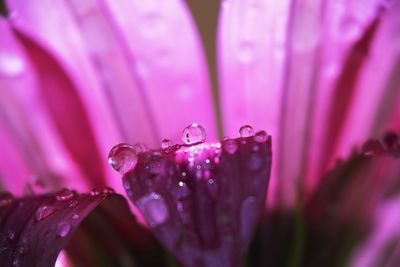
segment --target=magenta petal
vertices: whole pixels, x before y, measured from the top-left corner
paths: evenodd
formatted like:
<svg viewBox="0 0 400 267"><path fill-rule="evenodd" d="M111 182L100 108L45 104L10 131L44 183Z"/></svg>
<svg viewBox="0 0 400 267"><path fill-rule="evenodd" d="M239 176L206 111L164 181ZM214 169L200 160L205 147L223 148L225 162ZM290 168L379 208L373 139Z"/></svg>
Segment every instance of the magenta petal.
<svg viewBox="0 0 400 267"><path fill-rule="evenodd" d="M109 18L114 24L115 28L120 35L120 40L125 47L128 58L128 62L134 70L146 94L149 108L153 115L154 123L160 136L159 140L166 137L175 141L180 141L180 136L174 129L183 127L195 121L203 125L212 139L216 137L213 105L206 64L200 40L186 4L181 0L146 1L145 3L141 0L124 0L118 1L106 0L103 7L108 13Z"/></svg>
<svg viewBox="0 0 400 267"><path fill-rule="evenodd" d="M265 132L261 132L254 137L230 139L219 142L201 143L190 146L181 146L177 145L163 150L154 150L139 154L138 162L134 170L124 175L123 179L125 188L132 201L138 208L155 234L161 241L178 259L185 266L240 266L242 258L250 241L264 203L269 178L271 163L271 138Z"/></svg>
<svg viewBox="0 0 400 267"><path fill-rule="evenodd" d="M69 185L79 189L86 186L83 179L79 182L76 181L81 177L73 161L63 146L55 127L51 122L41 94L41 88L31 61L22 45L18 40L7 21L0 19L0 28L2 39L0 46L0 81L1 93L0 102L1 110L0 115L2 151L0 158L2 183L4 187L17 194L21 194L23 189L29 178L34 174L46 183L49 189L59 188L60 184ZM14 177L20 177L16 182Z"/></svg>

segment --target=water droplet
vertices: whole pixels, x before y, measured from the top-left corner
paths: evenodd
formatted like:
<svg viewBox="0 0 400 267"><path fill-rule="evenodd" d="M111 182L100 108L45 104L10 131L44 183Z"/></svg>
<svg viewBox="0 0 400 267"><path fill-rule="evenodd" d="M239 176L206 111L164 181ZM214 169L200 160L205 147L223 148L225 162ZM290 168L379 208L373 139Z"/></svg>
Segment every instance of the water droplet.
<svg viewBox="0 0 400 267"><path fill-rule="evenodd" d="M15 233L11 231L9 231L7 235L7 238L10 240L14 240L15 238Z"/></svg>
<svg viewBox="0 0 400 267"><path fill-rule="evenodd" d="M55 210L54 207L45 205L42 206L37 209L35 216L37 221L41 221L41 220L45 219L54 213Z"/></svg>
<svg viewBox="0 0 400 267"><path fill-rule="evenodd" d="M76 200L72 200L70 201L68 206L71 208L75 207L80 203Z"/></svg>
<svg viewBox="0 0 400 267"><path fill-rule="evenodd" d="M362 154L366 156L371 156L377 154L382 153L384 150L381 144L378 140L371 139L364 143L361 150Z"/></svg>
<svg viewBox="0 0 400 267"><path fill-rule="evenodd" d="M10 204L14 199L13 195L9 192L7 191L0 193L0 207L2 207Z"/></svg>
<svg viewBox="0 0 400 267"><path fill-rule="evenodd" d="M233 140L230 140L226 141L224 145L224 149L230 154L234 154L237 150L238 147L235 141Z"/></svg>
<svg viewBox="0 0 400 267"><path fill-rule="evenodd" d="M76 220L79 219L79 215L75 213L72 214L72 219Z"/></svg>
<svg viewBox="0 0 400 267"><path fill-rule="evenodd" d="M147 151L148 149L146 145L139 143L137 143L133 145L133 148L136 150L137 154L142 153Z"/></svg>
<svg viewBox="0 0 400 267"><path fill-rule="evenodd" d="M57 193L56 198L58 201L62 201L69 200L73 197L73 192L70 190L66 188L65 188L61 190Z"/></svg>
<svg viewBox="0 0 400 267"><path fill-rule="evenodd" d="M93 189L92 189L90 193L92 197L93 196L97 196L100 195L101 192L99 192L101 191L95 188Z"/></svg>
<svg viewBox="0 0 400 267"><path fill-rule="evenodd" d="M115 192L115 190L113 188L107 187L103 189L102 192L102 193L107 195L112 194L116 193Z"/></svg>
<svg viewBox="0 0 400 267"><path fill-rule="evenodd" d="M268 138L268 136L266 132L264 131L260 131L256 133L254 138L256 142L262 143L265 142Z"/></svg>
<svg viewBox="0 0 400 267"><path fill-rule="evenodd" d="M138 153L136 149L131 145L127 144L119 144L115 146L114 146L109 153L109 155L108 160L110 165L117 171L122 174L124 174L130 170L132 170L136 165L138 157Z"/></svg>
<svg viewBox="0 0 400 267"><path fill-rule="evenodd" d="M65 222L60 222L58 226L57 227L57 235L61 237L65 237L70 233L71 229L71 225L69 223Z"/></svg>
<svg viewBox="0 0 400 267"><path fill-rule="evenodd" d="M241 137L249 137L254 136L254 128L253 130L252 126L248 125L244 125L239 129L239 133Z"/></svg>
<svg viewBox="0 0 400 267"><path fill-rule="evenodd" d="M41 181L39 177L35 176L33 176L30 178L30 182L27 183L25 189L26 194L29 195L35 195L42 194L46 193L46 187L43 181Z"/></svg>
<svg viewBox="0 0 400 267"><path fill-rule="evenodd" d="M203 142L206 140L206 131L200 124L194 123L185 128L182 133L182 140L185 144L190 145L198 143Z"/></svg>
<svg viewBox="0 0 400 267"><path fill-rule="evenodd" d="M162 196L158 194L155 193L151 193L142 198L138 201L138 206L147 222L151 227L154 227L163 223L167 220L168 216L168 208Z"/></svg>
<svg viewBox="0 0 400 267"><path fill-rule="evenodd" d="M172 194L176 200L181 200L186 198L190 196L191 192L191 191L185 182L181 181L179 181L176 187L173 188L172 193Z"/></svg>
<svg viewBox="0 0 400 267"><path fill-rule="evenodd" d="M130 183L128 179L124 179L123 183L123 187L127 190L130 189Z"/></svg>
<svg viewBox="0 0 400 267"><path fill-rule="evenodd" d="M163 139L161 145L162 149L166 149L172 146L173 146L173 142L171 140L167 139Z"/></svg>

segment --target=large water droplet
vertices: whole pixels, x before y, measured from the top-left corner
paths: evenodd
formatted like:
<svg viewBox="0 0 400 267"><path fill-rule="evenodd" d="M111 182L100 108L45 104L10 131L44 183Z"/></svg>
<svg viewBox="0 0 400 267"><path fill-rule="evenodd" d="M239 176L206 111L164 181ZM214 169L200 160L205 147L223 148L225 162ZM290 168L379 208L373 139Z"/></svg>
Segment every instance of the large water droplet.
<svg viewBox="0 0 400 267"><path fill-rule="evenodd" d="M171 140L167 139L163 139L161 145L162 148L165 149L169 148L169 147L173 146L173 142Z"/></svg>
<svg viewBox="0 0 400 267"><path fill-rule="evenodd" d="M261 131L257 132L254 138L256 142L262 143L266 141L268 138L268 136L266 132L264 131Z"/></svg>
<svg viewBox="0 0 400 267"><path fill-rule="evenodd" d="M224 149L230 154L234 154L237 150L238 146L234 140L227 140L224 145Z"/></svg>
<svg viewBox="0 0 400 267"><path fill-rule="evenodd" d="M66 188L65 188L61 190L57 193L56 198L57 200L61 201L70 200L73 196L73 192L70 190Z"/></svg>
<svg viewBox="0 0 400 267"><path fill-rule="evenodd" d="M1 193L0 194L0 207L6 206L7 205L11 203L14 199L13 195L9 192L3 192Z"/></svg>
<svg viewBox="0 0 400 267"><path fill-rule="evenodd" d="M110 165L117 171L122 174L124 174L135 167L137 162L138 156L137 150L131 145L122 143L117 145L113 147L109 153L109 155L108 160Z"/></svg>
<svg viewBox="0 0 400 267"><path fill-rule="evenodd" d="M41 221L41 220L45 219L54 213L55 210L54 207L45 205L42 206L37 209L35 216L37 221Z"/></svg>
<svg viewBox="0 0 400 267"><path fill-rule="evenodd" d="M185 128L182 133L182 140L185 144L190 145L198 143L203 142L206 140L206 131L200 124L194 123Z"/></svg>
<svg viewBox="0 0 400 267"><path fill-rule="evenodd" d="M364 143L361 150L364 155L367 156L371 156L377 154L382 153L384 150L381 144L378 140L372 139Z"/></svg>
<svg viewBox="0 0 400 267"><path fill-rule="evenodd" d="M148 149L146 145L139 143L137 143L133 145L133 148L136 150L137 154L142 153L147 151Z"/></svg>
<svg viewBox="0 0 400 267"><path fill-rule="evenodd" d="M65 237L70 233L71 229L71 225L69 223L65 222L60 222L58 226L57 227L56 232L57 230L57 235L61 237Z"/></svg>
<svg viewBox="0 0 400 267"><path fill-rule="evenodd" d="M254 128L253 130L252 126L248 125L244 125L239 129L239 133L241 137L247 137L254 136Z"/></svg>
<svg viewBox="0 0 400 267"><path fill-rule="evenodd" d="M168 217L168 208L162 196L158 194L154 193L150 193L150 194L142 198L138 201L138 206L141 211L143 215L146 219L148 223L151 227L154 227L161 224L165 222Z"/></svg>

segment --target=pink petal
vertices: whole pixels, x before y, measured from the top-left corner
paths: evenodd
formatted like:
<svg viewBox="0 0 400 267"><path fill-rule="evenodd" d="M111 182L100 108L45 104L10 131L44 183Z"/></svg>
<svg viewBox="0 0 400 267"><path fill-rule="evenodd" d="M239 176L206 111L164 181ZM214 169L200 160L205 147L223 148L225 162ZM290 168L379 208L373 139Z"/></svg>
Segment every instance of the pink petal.
<svg viewBox="0 0 400 267"><path fill-rule="evenodd" d="M0 19L0 28L2 39L0 46L0 78L1 96L0 100L1 112L0 128L2 128L0 141L3 148L1 155L1 169L3 186L16 194L22 194L24 187L32 175L36 175L47 185L48 189L60 188L60 184L67 184L79 188L85 184L83 180L77 183L75 179L79 179L80 175L63 147L57 134L46 113L35 74L31 62L6 21ZM70 176L68 180L63 180L66 176Z"/></svg>
<svg viewBox="0 0 400 267"><path fill-rule="evenodd" d="M249 122L256 127L266 128L274 137L276 163L273 170L272 189L275 193L272 197L284 203L294 203L299 184L304 185L305 192L312 189L332 158L348 153L354 145L364 139L369 130L361 125L371 120L371 115L354 118L353 113L360 113L367 107L354 104L368 98L371 105L372 98L366 97L368 88L360 88L359 81L364 75L364 67L368 62L367 53L357 59L363 45L365 50L373 46L379 21L373 22L380 14L380 2L373 0L361 3L356 1L331 1L325 2L303 1L291 2L249 1L223 1L219 37L219 57L225 126L230 135L241 124ZM382 87L377 87L374 91L383 93ZM353 129L356 121L358 130Z"/></svg>
<svg viewBox="0 0 400 267"><path fill-rule="evenodd" d="M120 31L120 40L124 45L130 58L130 63L135 70L139 80L145 89L149 106L154 116L154 122L160 135L176 141L181 141L178 129L195 122L202 124L211 138L215 138L215 124L211 92L207 72L200 41L193 22L183 0L164 0L160 1L148 0L124 0L118 1L106 0L103 8L108 9L109 19L115 23L115 28Z"/></svg>

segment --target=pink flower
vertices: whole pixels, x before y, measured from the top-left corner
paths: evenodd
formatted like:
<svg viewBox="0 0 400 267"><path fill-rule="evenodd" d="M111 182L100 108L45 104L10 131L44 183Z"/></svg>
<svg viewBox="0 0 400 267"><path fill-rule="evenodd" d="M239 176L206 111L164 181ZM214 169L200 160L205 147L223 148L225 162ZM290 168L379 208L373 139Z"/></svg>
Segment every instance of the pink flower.
<svg viewBox="0 0 400 267"><path fill-rule="evenodd" d="M0 180L2 187L17 196L25 195L27 183L31 188L41 184L41 194L65 187L86 191L96 187L112 186L118 193L125 194L121 181L118 176L107 164L108 151L117 143L142 143L154 149L164 137L180 143L180 129L195 121L207 128L208 140L216 140L222 129L224 134L235 137L240 126L249 124L258 129L266 129L273 138L273 164L267 204L269 217L260 224L267 238L255 242L261 250L276 240L295 242L293 258L307 266L320 266L330 260L322 247L338 251L343 244L330 247L317 244L335 244L339 235L361 229L371 234L360 233L352 245L355 249L341 256L349 266L371 266L385 247L391 242L391 235L397 232L395 225L380 219L388 216L393 222L400 212L395 197L386 198L387 188L399 186L394 182L399 173L397 155L399 138L395 133L391 145L386 141L372 141L364 146L365 154L391 152L391 157L373 156L371 160L352 152L370 138L379 138L387 131L400 132L400 38L400 5L398 1L371 0L365 1L306 1L226 0L221 2L217 43L219 84L217 93L212 91L208 77L209 73L196 27L185 2L177 0L96 0L29 0L7 0L8 18L0 18L0 141ZM342 183L345 176L357 181L362 176L367 181L361 199L347 196L359 193L358 182L352 186ZM350 215L368 194L372 195L370 205L352 220ZM322 227L328 207L340 218L326 228ZM350 158L344 165L334 166L338 158ZM343 190L348 193L337 202L334 196ZM182 254L175 252L179 259L190 267ZM286 243L278 246L281 252L288 251ZM156 230L156 235L166 244L165 239ZM338 185L332 189L328 186L331 182ZM136 196L129 196L139 206ZM282 260L274 263L282 267ZM341 208L333 209L333 203ZM303 255L304 260L295 257Z"/></svg>

